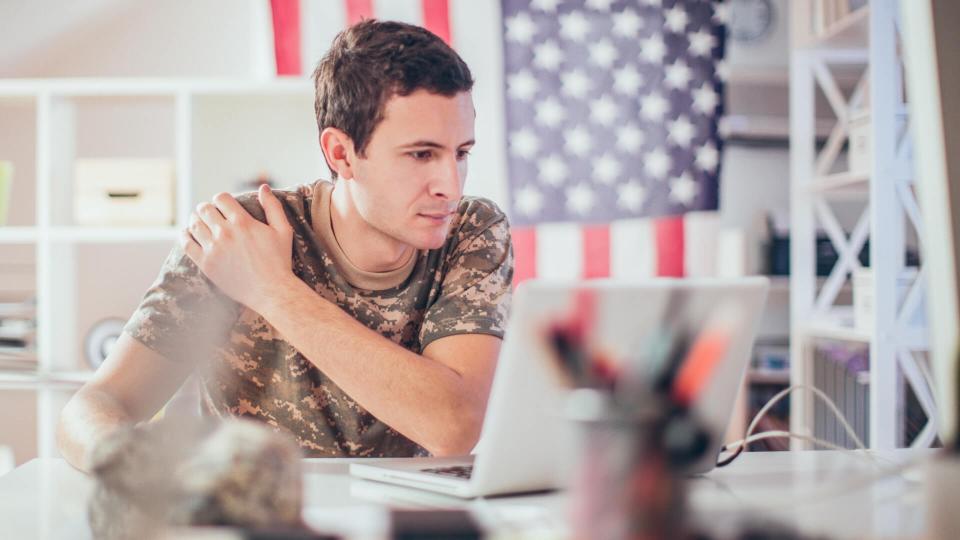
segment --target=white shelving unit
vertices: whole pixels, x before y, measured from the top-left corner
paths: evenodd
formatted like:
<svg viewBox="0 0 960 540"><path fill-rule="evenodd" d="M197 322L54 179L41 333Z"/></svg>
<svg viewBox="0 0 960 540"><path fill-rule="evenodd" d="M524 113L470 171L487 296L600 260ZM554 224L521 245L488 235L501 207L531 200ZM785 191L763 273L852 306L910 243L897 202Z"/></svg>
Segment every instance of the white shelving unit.
<svg viewBox="0 0 960 540"><path fill-rule="evenodd" d="M56 456L55 429L60 410L72 394L92 373L80 355L84 329L79 328L85 306L96 292L78 289L84 259L82 250L92 247L122 250L95 263L106 279L131 277L141 295L159 270L159 259L147 275L127 276L123 252L154 244L160 253L170 249L194 206L218 191L235 191L236 182L268 169L284 184L308 182L324 172L322 158L316 143L312 84L308 79L242 80L162 79L0 79L0 103L29 104L36 113L35 178L15 178L15 182L34 182L36 200L15 202L35 205L35 224L0 228L0 253L6 245L35 245L38 368L36 372L0 371L0 389L34 389L37 396L37 445L39 457ZM145 137L159 144L146 155L125 155L117 157L165 157L176 165L176 223L170 226L135 228L84 227L73 224L73 163L91 144L82 138L90 131L90 112L82 112L87 103L106 104L106 108L136 106L141 102L165 113L162 127L135 122L109 137L116 140L163 128L170 133ZM139 296L130 298L116 316L127 317L135 307Z"/></svg>
<svg viewBox="0 0 960 540"><path fill-rule="evenodd" d="M912 445L929 446L936 437L936 409L929 372L920 354L927 349L926 330L909 324L925 293L926 278L922 266L904 299L898 298L897 283L905 268L907 222L923 237L916 200L912 188L909 133L906 128L901 60L898 56L898 29L896 0L870 0L867 6L853 11L818 34L811 31L815 0L792 1L793 32L791 58L790 134L791 160L791 383L813 384L813 352L826 340L869 344L869 447L883 449L903 446L903 424L906 401L905 383L911 387L929 420ZM837 305L841 290L850 280L852 272L861 268L858 256L868 237L873 299L872 332L853 327L850 306ZM870 112L870 162L868 171L850 171L842 151L849 138L852 113L859 108ZM828 278L819 283L816 277L816 230L824 229L840 257ZM813 433L813 397L797 392L791 398L791 431ZM819 152L815 143L815 104L818 90L825 96L837 121ZM862 212L852 227L843 228L834 207L838 201L862 201ZM852 91L845 92L838 73L861 72Z"/></svg>

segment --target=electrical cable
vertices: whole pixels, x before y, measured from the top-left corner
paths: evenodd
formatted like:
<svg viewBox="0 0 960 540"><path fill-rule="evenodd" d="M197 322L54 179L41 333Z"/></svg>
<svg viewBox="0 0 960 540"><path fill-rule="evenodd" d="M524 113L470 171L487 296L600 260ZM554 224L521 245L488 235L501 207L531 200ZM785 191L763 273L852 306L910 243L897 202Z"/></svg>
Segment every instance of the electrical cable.
<svg viewBox="0 0 960 540"><path fill-rule="evenodd" d="M820 390L807 384L792 385L773 396L756 414L747 428L744 438L724 446L722 452L734 450L734 453L726 458L718 460L716 467L724 467L733 462L746 448L749 443L759 422L775 404L791 393L799 389L808 390L825 402L828 407L842 424L845 430L855 443L858 449L866 450L865 446L848 421L830 397ZM786 434L781 436L802 439L819 444L840 449L845 449L828 442L805 435L781 431L776 433Z"/></svg>

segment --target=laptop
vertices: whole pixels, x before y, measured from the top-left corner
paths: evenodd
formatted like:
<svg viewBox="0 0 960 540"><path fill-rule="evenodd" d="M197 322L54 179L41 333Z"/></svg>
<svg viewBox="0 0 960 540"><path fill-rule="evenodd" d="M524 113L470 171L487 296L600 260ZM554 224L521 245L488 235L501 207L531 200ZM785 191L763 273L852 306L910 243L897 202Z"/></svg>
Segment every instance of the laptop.
<svg viewBox="0 0 960 540"><path fill-rule="evenodd" d="M714 467L751 354L755 334L766 299L768 279L760 277L708 279L679 279L661 278L643 281L595 280L575 282L527 281L517 288L488 403L480 441L471 456L450 458L399 458L350 465L351 476L465 498L549 490L568 486L576 456L576 427L564 414L569 389L562 384L553 356L543 336L547 327L578 309L578 300L586 291L592 299L594 338L611 358L623 360L622 368L642 372L644 359L636 354L654 339L684 330L689 336L722 317L730 338L721 358L691 406L711 434L711 448L686 471L692 474L708 472Z"/></svg>

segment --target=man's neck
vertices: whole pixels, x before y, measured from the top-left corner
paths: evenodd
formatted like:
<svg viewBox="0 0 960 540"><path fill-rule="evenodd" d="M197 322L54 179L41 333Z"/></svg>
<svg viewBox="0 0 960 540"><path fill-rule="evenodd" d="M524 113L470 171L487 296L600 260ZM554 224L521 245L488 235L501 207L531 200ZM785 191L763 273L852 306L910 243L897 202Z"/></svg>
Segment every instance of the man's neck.
<svg viewBox="0 0 960 540"><path fill-rule="evenodd" d="M339 246L350 262L359 269L368 272L387 272L401 267L409 260L415 250L412 246L403 243L370 226L358 212L344 181L337 181L334 185L331 195L330 213L333 232Z"/></svg>

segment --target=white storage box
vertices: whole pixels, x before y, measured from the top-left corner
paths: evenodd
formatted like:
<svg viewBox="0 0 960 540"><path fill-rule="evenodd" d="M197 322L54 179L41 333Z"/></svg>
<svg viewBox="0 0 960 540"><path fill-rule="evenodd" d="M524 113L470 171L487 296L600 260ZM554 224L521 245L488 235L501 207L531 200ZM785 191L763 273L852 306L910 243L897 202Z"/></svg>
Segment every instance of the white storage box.
<svg viewBox="0 0 960 540"><path fill-rule="evenodd" d="M74 206L75 222L79 225L112 226L168 226L174 224L174 203L175 193L174 166L171 160L157 159L78 159L75 164Z"/></svg>
<svg viewBox="0 0 960 540"><path fill-rule="evenodd" d="M862 268L853 272L853 295L854 327L865 332L873 332L874 293L873 284L873 273L871 268ZM905 298L916 278L918 273L916 268L912 267L904 270L897 280L897 307L901 306ZM926 306L926 300L925 296L920 300L916 313L908 315L910 325L918 327L927 325Z"/></svg>

